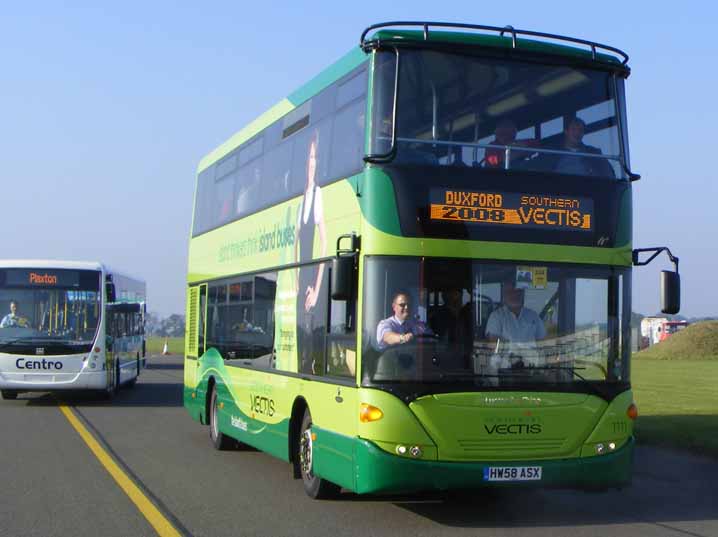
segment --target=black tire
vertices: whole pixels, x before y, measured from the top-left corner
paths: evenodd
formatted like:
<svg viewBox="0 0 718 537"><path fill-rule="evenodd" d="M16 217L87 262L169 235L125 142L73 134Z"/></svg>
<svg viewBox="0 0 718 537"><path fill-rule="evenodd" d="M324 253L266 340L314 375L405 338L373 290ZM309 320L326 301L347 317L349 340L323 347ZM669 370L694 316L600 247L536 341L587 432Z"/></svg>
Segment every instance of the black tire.
<svg viewBox="0 0 718 537"><path fill-rule="evenodd" d="M296 454L305 491L307 495L314 499L327 499L335 497L339 494L340 490L339 486L315 475L312 470L313 464L313 442L311 430L312 420L308 407L304 414L297 443L297 452Z"/></svg>
<svg viewBox="0 0 718 537"><path fill-rule="evenodd" d="M210 397L209 430L210 438L214 448L218 450L228 450L233 448L237 443L231 438L219 431L217 418L218 416L217 390L213 387Z"/></svg>
<svg viewBox="0 0 718 537"><path fill-rule="evenodd" d="M2 390L1 392L3 400L13 400L17 399L18 395L18 391L6 390Z"/></svg>

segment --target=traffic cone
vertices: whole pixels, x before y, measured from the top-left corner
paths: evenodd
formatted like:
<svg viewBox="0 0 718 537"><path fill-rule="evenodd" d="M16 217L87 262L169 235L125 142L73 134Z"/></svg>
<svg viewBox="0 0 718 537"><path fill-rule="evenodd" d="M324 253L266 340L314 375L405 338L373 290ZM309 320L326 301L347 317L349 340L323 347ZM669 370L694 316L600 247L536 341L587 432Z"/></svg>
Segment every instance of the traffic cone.
<svg viewBox="0 0 718 537"><path fill-rule="evenodd" d="M169 355L168 348L168 340L166 337L164 344L162 352L162 355Z"/></svg>

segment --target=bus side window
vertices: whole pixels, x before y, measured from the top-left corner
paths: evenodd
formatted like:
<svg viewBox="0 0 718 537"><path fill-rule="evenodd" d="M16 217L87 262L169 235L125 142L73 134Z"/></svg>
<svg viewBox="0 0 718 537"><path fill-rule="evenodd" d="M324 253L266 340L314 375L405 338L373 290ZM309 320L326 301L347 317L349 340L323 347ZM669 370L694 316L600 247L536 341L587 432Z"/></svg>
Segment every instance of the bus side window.
<svg viewBox="0 0 718 537"><path fill-rule="evenodd" d="M326 353L327 359L327 375L354 378L356 370L356 300L353 298L347 301L330 300L329 322ZM328 288L327 293L331 292Z"/></svg>
<svg viewBox="0 0 718 537"><path fill-rule="evenodd" d="M209 286L207 316L207 346L215 348L221 354L227 365L250 366L265 369L273 366L274 322L274 308L277 272L233 278L227 282L223 282Z"/></svg>
<svg viewBox="0 0 718 537"><path fill-rule="evenodd" d="M363 164L364 148L364 128L366 103L365 99L360 99L339 112L335 117L329 176L331 178L345 177L354 174L361 170Z"/></svg>

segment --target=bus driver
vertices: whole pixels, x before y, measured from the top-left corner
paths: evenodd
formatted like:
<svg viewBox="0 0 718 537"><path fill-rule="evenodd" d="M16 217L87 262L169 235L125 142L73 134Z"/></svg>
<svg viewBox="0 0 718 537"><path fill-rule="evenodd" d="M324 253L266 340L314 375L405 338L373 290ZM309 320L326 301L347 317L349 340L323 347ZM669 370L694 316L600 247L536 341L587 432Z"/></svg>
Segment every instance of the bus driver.
<svg viewBox="0 0 718 537"><path fill-rule="evenodd" d="M524 307L524 289L517 288L513 278L503 282L502 289L503 305L492 312L487 321L486 334L489 341L497 341L509 343L509 350L520 354L524 351L536 348L536 341L546 338L546 330L543 322L537 313L530 309Z"/></svg>
<svg viewBox="0 0 718 537"><path fill-rule="evenodd" d="M4 316L0 324L0 328L22 327L26 328L29 327L29 323L27 319L18 314L18 304L14 299L10 303L10 313Z"/></svg>

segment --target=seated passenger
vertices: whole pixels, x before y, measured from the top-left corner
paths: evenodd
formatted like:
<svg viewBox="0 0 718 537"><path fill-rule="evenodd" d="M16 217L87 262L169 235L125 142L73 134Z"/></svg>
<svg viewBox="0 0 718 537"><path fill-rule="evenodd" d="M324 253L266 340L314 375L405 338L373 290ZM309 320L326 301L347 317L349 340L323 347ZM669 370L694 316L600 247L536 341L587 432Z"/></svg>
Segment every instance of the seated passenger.
<svg viewBox="0 0 718 537"><path fill-rule="evenodd" d="M516 140L517 130L515 123L510 118L505 118L498 121L495 130L495 135L494 140L489 144L503 146L528 146L535 145L535 140ZM491 147L486 149L485 155L483 161L483 167L501 169L505 168L505 160L506 148ZM512 148L510 152L510 166L526 158L530 155L525 151L520 151Z"/></svg>
<svg viewBox="0 0 718 537"><path fill-rule="evenodd" d="M456 287L451 287L442 292L444 303L429 315L429 323L433 331L441 341L445 342L459 355L464 358L464 366L468 366L468 362L473 346L473 325L471 313L471 303L462 304L463 289Z"/></svg>
<svg viewBox="0 0 718 537"><path fill-rule="evenodd" d="M607 159L582 156L575 156L562 154L541 155L549 170L565 174L615 177L614 171ZM596 147L584 144L583 140L586 125L584 121L574 116L566 123L562 144L554 149L565 151L601 155L602 151Z"/></svg>
<svg viewBox="0 0 718 537"><path fill-rule="evenodd" d="M421 321L410 318L410 302L408 294L401 292L397 292L392 301L392 308L394 315L386 319L381 320L377 325L376 342L378 349L382 351L392 346L405 344L411 342L416 336L425 334L430 335L434 333Z"/></svg>

